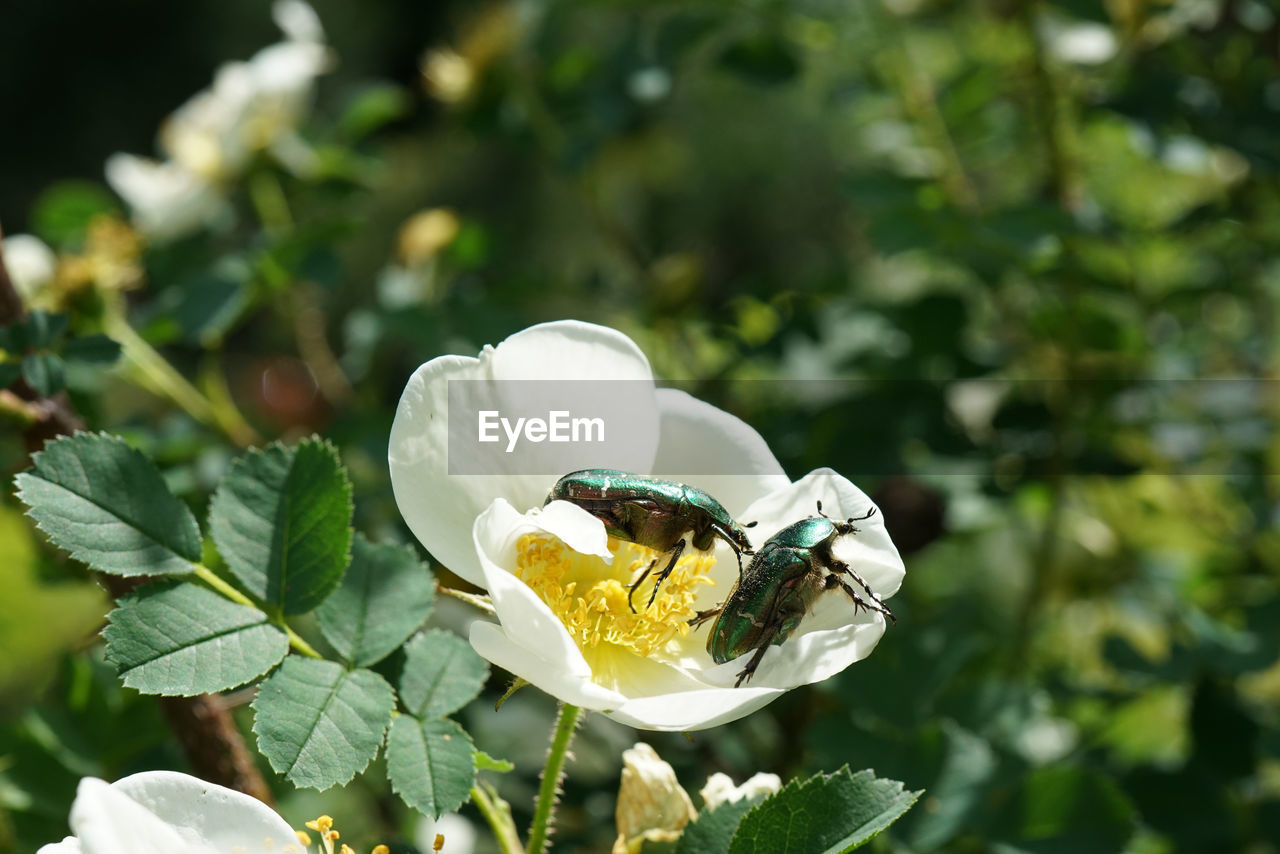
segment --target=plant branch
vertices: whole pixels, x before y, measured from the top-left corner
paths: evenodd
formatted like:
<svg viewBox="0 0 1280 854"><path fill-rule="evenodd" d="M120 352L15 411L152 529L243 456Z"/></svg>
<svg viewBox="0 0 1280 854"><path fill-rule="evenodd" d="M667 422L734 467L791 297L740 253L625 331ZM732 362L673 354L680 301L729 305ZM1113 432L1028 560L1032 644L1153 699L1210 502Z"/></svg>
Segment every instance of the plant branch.
<svg viewBox="0 0 1280 854"><path fill-rule="evenodd" d="M138 372L141 383L155 393L167 398L196 420L222 432L236 445L244 448L258 443L262 440L228 398L217 405L190 383L157 351L133 329L124 316L122 305L112 305L104 312L103 323L106 334L119 343L126 361Z"/></svg>
<svg viewBox="0 0 1280 854"><path fill-rule="evenodd" d="M194 575L216 592L233 602L260 610L260 605L204 565L196 565ZM281 618L273 622L286 633L293 649L304 656L319 659L324 657L294 630Z"/></svg>
<svg viewBox="0 0 1280 854"><path fill-rule="evenodd" d="M568 748L581 717L582 709L566 703L562 703L542 777L526 850L527 854L543 854L547 849L549 836L553 829L555 806L558 801L565 763L568 756Z"/></svg>
<svg viewBox="0 0 1280 854"><path fill-rule="evenodd" d="M470 790L471 797L493 832L501 854L520 854L523 850L514 822L509 804L499 796L496 791L488 784L477 782Z"/></svg>

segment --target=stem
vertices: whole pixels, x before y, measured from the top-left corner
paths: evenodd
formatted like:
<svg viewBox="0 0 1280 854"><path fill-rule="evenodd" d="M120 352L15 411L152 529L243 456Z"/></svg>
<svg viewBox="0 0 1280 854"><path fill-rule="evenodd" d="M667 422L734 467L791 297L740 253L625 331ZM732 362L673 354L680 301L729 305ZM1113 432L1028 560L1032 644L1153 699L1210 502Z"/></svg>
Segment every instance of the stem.
<svg viewBox="0 0 1280 854"><path fill-rule="evenodd" d="M938 179L950 202L964 211L975 212L981 207L978 195L961 159L938 102L934 84L915 57L912 44L895 16L880 4L872 4L870 8L879 26L879 33L885 37L885 46L878 63L883 77L908 118L916 124L925 140L941 158L942 166Z"/></svg>
<svg viewBox="0 0 1280 854"><path fill-rule="evenodd" d="M518 834L515 827L509 804L497 795L490 785L479 783L471 787L470 793L472 800L488 823L495 836L501 854L520 854L523 850Z"/></svg>
<svg viewBox="0 0 1280 854"><path fill-rule="evenodd" d="M338 406L348 403L353 395L353 389L327 339L325 315L318 306L321 296L318 288L309 284L300 283L292 289L295 337L300 355L314 376L322 394L331 405Z"/></svg>
<svg viewBox="0 0 1280 854"><path fill-rule="evenodd" d="M441 585L436 583L437 592L455 598L481 610L490 615L496 615L496 610L489 596L469 593Z"/></svg>
<svg viewBox="0 0 1280 854"><path fill-rule="evenodd" d="M553 825L555 805L558 799L565 761L568 756L568 748L582 712L581 708L562 702L542 778L533 819L530 828L526 854L543 854L547 847L549 834Z"/></svg>
<svg viewBox="0 0 1280 854"><path fill-rule="evenodd" d="M216 592L233 602L255 608L260 608L253 600L203 565L196 565L194 574ZM280 618L274 623L285 632L289 639L291 647L300 654L317 659L324 658L315 649Z"/></svg>
<svg viewBox="0 0 1280 854"><path fill-rule="evenodd" d="M104 331L121 345L124 357L141 373L144 384L157 393L168 398L196 420L221 431L237 445L247 447L260 441L258 435L229 400L216 405L189 382L157 351L137 333L124 317L120 306L111 306L104 314Z"/></svg>
<svg viewBox="0 0 1280 854"><path fill-rule="evenodd" d="M261 224L268 233L277 236L292 229L293 221L288 202L281 184L272 173L264 169L260 169L249 179L248 186L250 199Z"/></svg>

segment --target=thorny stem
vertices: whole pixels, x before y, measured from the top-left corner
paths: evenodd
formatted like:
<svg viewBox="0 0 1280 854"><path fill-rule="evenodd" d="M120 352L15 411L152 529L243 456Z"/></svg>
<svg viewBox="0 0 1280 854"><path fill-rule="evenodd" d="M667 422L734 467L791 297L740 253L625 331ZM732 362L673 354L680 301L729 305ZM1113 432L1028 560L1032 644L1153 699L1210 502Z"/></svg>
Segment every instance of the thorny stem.
<svg viewBox="0 0 1280 854"><path fill-rule="evenodd" d="M196 565L194 575L219 594L236 603L255 608L259 608L257 603L203 565ZM307 657L319 659L323 658L312 646L281 619L275 623L287 634L292 649Z"/></svg>
<svg viewBox="0 0 1280 854"><path fill-rule="evenodd" d="M189 382L157 351L137 333L125 318L121 306L111 306L104 314L104 331L121 345L124 357L140 373L144 385L170 400L198 421L219 430L240 447L248 447L260 441L260 437L228 399L216 405Z"/></svg>
<svg viewBox="0 0 1280 854"><path fill-rule="evenodd" d="M568 748L577 725L581 717L582 709L567 703L562 703L543 772L533 820L530 827L528 843L526 849L527 854L543 854L547 847L549 833L553 823L555 806L557 802L565 763L568 756Z"/></svg>
<svg viewBox="0 0 1280 854"><path fill-rule="evenodd" d="M471 786L470 792L472 800L488 823L498 844L501 854L520 854L523 850L509 805L506 801L499 797L492 787L482 783Z"/></svg>

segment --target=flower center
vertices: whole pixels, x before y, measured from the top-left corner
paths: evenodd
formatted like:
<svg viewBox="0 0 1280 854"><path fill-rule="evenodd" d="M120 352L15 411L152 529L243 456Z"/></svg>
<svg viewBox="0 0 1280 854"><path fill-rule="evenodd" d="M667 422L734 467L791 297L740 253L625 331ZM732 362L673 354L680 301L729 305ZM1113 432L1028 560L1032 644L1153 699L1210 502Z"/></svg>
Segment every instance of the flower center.
<svg viewBox="0 0 1280 854"><path fill-rule="evenodd" d="M698 584L716 584L708 574L716 562L712 553L687 548L669 575L663 582L651 606L647 606L654 584L670 557L639 545L610 537L608 546L615 558L611 566L596 556L576 553L557 538L542 534L524 534L517 543L517 576L539 595L563 624L585 655L605 645L647 657L677 636L687 636ZM655 559L659 560L631 597L637 612L633 612L628 601L628 587Z"/></svg>

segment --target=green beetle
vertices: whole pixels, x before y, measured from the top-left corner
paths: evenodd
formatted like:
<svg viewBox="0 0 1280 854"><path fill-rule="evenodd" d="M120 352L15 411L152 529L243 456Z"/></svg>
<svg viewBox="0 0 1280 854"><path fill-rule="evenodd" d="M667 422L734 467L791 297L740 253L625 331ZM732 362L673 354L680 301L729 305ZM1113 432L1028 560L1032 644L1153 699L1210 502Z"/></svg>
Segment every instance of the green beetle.
<svg viewBox="0 0 1280 854"><path fill-rule="evenodd" d="M718 501L700 489L673 481L608 469L587 469L566 474L554 485L544 504L556 500L572 502L603 522L609 535L671 556L656 580L647 607L653 603L658 589L674 568L687 542L701 552L711 550L717 537L722 540L735 552L742 573L741 554L753 554L746 529L756 523L740 526ZM658 562L656 557L628 590L628 603L635 612L631 597Z"/></svg>
<svg viewBox="0 0 1280 854"><path fill-rule="evenodd" d="M780 645L793 634L820 595L839 586L853 601L856 608L878 611L896 624L896 619L878 595L848 565L833 556L832 546L839 537L859 532L854 523L872 517L875 507L861 517L838 522L824 515L820 500L817 505L819 515L801 520L779 531L762 546L720 607L700 612L688 622L696 627L715 617L706 649L718 665L756 651L738 677L735 687L750 679L770 645ZM848 575L867 595L871 601L862 598L841 576Z"/></svg>

